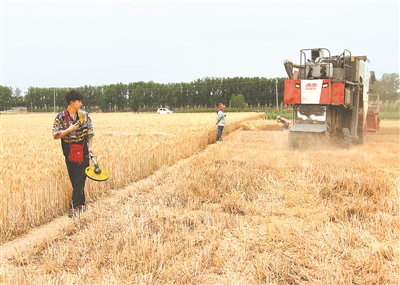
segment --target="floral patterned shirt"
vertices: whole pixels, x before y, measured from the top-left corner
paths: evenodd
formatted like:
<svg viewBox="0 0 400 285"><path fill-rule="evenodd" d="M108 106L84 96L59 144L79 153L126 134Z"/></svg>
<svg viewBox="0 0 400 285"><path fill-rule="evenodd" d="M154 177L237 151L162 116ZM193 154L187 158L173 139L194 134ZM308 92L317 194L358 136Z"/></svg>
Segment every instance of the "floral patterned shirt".
<svg viewBox="0 0 400 285"><path fill-rule="evenodd" d="M52 130L53 138L58 139L61 133L69 127L67 126L77 123L79 120L79 126L78 130L72 132L68 135L61 138L63 142L67 143L72 142L76 143L81 142L88 136L94 136L94 131L92 121L89 115L86 111L79 109L76 113L75 118L72 118L67 109L57 114L54 121Z"/></svg>

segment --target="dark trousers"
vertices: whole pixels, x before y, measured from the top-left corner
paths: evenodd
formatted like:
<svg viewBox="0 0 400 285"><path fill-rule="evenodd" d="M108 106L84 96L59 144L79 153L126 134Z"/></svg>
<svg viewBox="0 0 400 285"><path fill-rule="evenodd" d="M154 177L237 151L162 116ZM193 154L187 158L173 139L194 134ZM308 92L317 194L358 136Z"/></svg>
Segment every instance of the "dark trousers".
<svg viewBox="0 0 400 285"><path fill-rule="evenodd" d="M85 189L86 175L85 170L89 165L89 159L86 155L84 161L80 166L76 163L70 162L66 156L65 160L68 171L69 176L73 189L72 196L72 200L70 208L75 208L79 205L84 205L86 201L85 196L84 187Z"/></svg>
<svg viewBox="0 0 400 285"><path fill-rule="evenodd" d="M218 125L218 131L217 140L220 141L222 140L222 135L224 127L225 126L222 126Z"/></svg>

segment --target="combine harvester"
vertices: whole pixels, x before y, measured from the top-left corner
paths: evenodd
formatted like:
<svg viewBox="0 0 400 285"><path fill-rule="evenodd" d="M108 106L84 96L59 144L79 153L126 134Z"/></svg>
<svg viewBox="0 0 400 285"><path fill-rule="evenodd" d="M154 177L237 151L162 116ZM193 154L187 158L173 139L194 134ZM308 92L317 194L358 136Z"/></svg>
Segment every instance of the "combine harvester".
<svg viewBox="0 0 400 285"><path fill-rule="evenodd" d="M332 56L329 50L325 48L318 48L314 49L300 49L300 63L296 64L288 60L283 61L289 79L284 81L284 104L292 105L294 113L293 124L289 132L289 146L298 147L300 142L314 144L317 138L329 139L344 148L350 148L352 144L366 143L366 131L377 131L379 127L379 96L377 106L374 110L369 110L369 98L370 86L375 82L375 73L369 71L369 59L365 56L353 56L350 51L345 49L342 54Z"/></svg>

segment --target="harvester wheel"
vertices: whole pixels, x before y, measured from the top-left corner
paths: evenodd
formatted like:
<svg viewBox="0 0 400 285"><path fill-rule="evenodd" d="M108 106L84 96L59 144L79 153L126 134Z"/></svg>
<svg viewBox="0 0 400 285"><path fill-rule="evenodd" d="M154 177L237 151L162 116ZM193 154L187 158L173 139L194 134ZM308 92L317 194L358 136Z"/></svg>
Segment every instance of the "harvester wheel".
<svg viewBox="0 0 400 285"><path fill-rule="evenodd" d="M347 128L343 128L342 131L342 147L346 149L348 149L350 148L352 143L351 138L351 134L349 129Z"/></svg>

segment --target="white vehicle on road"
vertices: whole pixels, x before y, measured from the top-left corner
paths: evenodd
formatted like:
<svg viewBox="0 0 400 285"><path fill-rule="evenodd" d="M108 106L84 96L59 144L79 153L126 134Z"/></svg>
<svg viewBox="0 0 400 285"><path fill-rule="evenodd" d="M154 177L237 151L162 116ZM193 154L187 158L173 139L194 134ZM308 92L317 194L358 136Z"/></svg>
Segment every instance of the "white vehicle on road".
<svg viewBox="0 0 400 285"><path fill-rule="evenodd" d="M157 113L158 114L171 114L174 113L170 110L166 108L158 108Z"/></svg>

